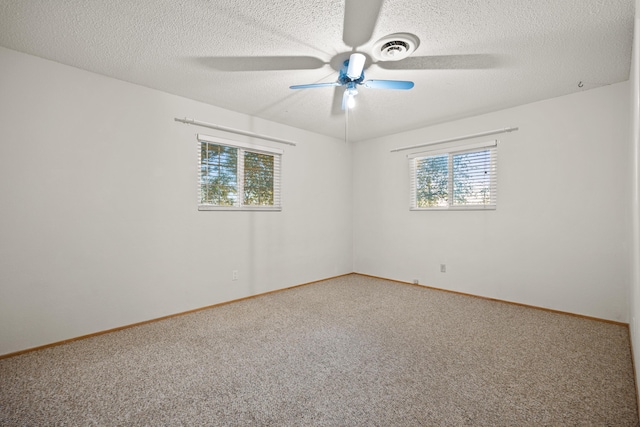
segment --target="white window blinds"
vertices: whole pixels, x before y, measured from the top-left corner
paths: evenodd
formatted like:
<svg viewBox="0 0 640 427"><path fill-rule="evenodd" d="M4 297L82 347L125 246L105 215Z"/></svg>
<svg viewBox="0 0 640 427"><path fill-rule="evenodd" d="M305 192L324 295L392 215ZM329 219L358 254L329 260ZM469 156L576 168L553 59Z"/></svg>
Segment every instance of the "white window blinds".
<svg viewBox="0 0 640 427"><path fill-rule="evenodd" d="M282 150L278 149L233 141L199 134L198 139L199 148L198 177L198 210L281 210L280 180Z"/></svg>
<svg viewBox="0 0 640 427"><path fill-rule="evenodd" d="M497 140L483 143L470 144L446 149L435 149L409 155L410 185L410 210L481 209L495 209L497 205Z"/></svg>

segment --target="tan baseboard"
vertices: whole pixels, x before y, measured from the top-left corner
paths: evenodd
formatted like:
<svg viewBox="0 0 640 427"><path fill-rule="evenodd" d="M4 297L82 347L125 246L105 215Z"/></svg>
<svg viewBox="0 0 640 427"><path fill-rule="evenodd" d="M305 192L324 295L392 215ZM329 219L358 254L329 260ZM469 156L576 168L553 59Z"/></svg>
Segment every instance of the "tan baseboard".
<svg viewBox="0 0 640 427"><path fill-rule="evenodd" d="M487 300L520 306L530 308L592 320L628 327L628 323L620 322L546 308L471 294L439 288L371 275L353 272L319 280L291 286L286 288L279 289L245 297L219 303L165 316L97 332L27 349L5 354L0 356L0 360L31 352L61 345L72 342L126 329L192 313L250 299L266 295L326 281L351 275L356 275L378 279L407 285L416 286L433 290L445 292Z"/></svg>
<svg viewBox="0 0 640 427"><path fill-rule="evenodd" d="M354 274L353 272L345 274L296 285L285 288L279 289L228 301L223 302L198 308L153 319L126 325L97 332L72 338L26 349L1 355L0 360L40 350L65 344L72 342L89 338L122 330L150 323L172 318L233 303L266 295L296 288L326 281Z"/></svg>
<svg viewBox="0 0 640 427"><path fill-rule="evenodd" d="M482 296L461 292L424 285L376 276L355 272L353 273L361 276L379 279L403 284L408 285L421 287L429 289L482 299L492 301L540 310L558 314L562 314L602 322L629 327L628 323L599 318L590 316L557 310L531 305L515 302Z"/></svg>

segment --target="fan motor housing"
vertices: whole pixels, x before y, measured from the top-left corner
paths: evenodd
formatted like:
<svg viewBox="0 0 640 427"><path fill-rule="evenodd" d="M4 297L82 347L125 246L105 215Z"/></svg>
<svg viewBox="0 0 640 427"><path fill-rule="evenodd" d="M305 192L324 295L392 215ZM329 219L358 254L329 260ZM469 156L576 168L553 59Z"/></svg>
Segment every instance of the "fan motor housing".
<svg viewBox="0 0 640 427"><path fill-rule="evenodd" d="M404 59L413 53L417 48L419 44L419 40L417 36L407 33L396 33L384 37L375 42L373 49L373 56L380 61L396 61Z"/></svg>

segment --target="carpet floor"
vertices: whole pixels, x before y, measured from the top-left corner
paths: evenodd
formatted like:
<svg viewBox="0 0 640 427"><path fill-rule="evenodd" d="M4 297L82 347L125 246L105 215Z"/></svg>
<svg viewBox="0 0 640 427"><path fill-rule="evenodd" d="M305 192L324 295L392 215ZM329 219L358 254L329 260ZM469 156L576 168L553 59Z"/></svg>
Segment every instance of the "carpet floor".
<svg viewBox="0 0 640 427"><path fill-rule="evenodd" d="M628 327L356 275L341 277L0 360L0 426L82 425L119 426L137 425L160 426L196 425L301 426L638 426L638 418Z"/></svg>

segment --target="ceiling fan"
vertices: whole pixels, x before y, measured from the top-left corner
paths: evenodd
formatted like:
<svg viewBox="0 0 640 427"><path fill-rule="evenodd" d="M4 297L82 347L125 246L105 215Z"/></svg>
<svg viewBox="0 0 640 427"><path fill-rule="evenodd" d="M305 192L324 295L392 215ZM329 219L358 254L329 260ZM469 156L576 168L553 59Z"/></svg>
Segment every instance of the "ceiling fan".
<svg viewBox="0 0 640 427"><path fill-rule="evenodd" d="M364 67L366 59L365 55L358 53L352 53L349 59L344 62L339 74L337 82L305 84L289 86L292 89L303 89L325 87L330 87L345 86L345 90L342 98L342 109L344 110L355 107L355 97L358 93L357 86L362 85L368 88L379 88L386 89L407 90L414 87L414 83L410 81L390 80L364 80Z"/></svg>
<svg viewBox="0 0 640 427"><path fill-rule="evenodd" d="M345 61L345 53L339 53L329 60L308 56L288 56L212 57L198 58L198 61L219 71L232 72L290 70L306 70L319 69L330 65L340 73L336 82L316 83L289 86L293 89L300 89L326 87L335 87L332 114L341 114L348 111L349 104L353 104L359 86L401 90L408 90L414 86L413 82L394 80L364 80L364 68L370 64L385 70L432 70L455 69L483 69L495 67L498 61L496 55L484 54L468 54L408 57L418 48L419 40L415 35L404 33L390 34L369 46L384 0L344 0L343 43L351 48L350 56ZM339 92L343 86L345 92Z"/></svg>

